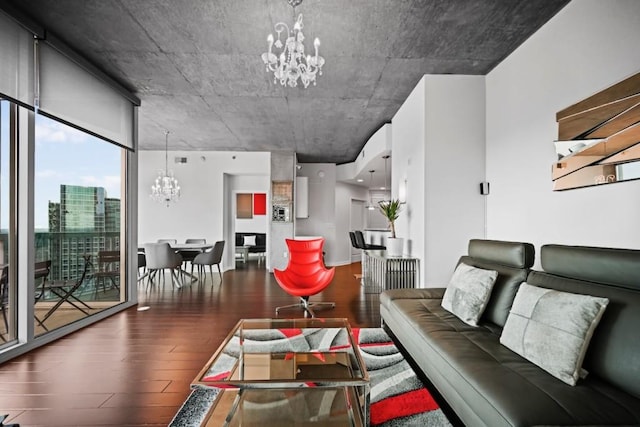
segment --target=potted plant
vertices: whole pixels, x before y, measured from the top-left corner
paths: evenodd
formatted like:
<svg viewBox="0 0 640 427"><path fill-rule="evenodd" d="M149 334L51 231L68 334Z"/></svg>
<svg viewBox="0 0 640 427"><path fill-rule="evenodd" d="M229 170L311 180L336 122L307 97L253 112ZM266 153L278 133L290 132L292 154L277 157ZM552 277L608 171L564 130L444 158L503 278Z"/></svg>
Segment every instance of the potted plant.
<svg viewBox="0 0 640 427"><path fill-rule="evenodd" d="M393 257L400 257L403 253L404 239L396 237L395 222L399 217L402 206L399 199L383 200L379 202L379 207L381 212L389 222L391 234L389 238L387 238L386 247L387 255Z"/></svg>

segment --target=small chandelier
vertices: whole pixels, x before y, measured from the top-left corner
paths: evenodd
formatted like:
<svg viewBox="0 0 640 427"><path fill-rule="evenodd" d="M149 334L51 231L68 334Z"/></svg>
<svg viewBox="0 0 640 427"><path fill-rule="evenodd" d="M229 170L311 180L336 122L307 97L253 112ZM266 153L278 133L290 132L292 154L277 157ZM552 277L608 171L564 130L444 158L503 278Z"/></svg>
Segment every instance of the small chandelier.
<svg viewBox="0 0 640 427"><path fill-rule="evenodd" d="M151 187L151 192L150 197L157 202L165 202L167 207L169 206L172 201L174 202L178 200L180 196L180 187L177 180L173 175L173 171L168 171L168 138L169 132L165 130L165 171L160 170L154 183Z"/></svg>
<svg viewBox="0 0 640 427"><path fill-rule="evenodd" d="M268 35L268 52L262 54L262 59L266 67L266 72L274 72L274 84L278 81L284 86L297 87L299 78L306 89L311 82L316 86L316 75L322 75L322 67L325 62L324 58L318 55L318 49L321 41L316 37L314 41L315 55L305 55L303 28L303 15L299 14L292 31L283 21L274 25L277 36L275 44L273 34ZM294 8L302 2L302 0L286 0ZM280 39L281 33L285 30L287 35L284 46ZM279 56L272 52L274 47L280 50Z"/></svg>

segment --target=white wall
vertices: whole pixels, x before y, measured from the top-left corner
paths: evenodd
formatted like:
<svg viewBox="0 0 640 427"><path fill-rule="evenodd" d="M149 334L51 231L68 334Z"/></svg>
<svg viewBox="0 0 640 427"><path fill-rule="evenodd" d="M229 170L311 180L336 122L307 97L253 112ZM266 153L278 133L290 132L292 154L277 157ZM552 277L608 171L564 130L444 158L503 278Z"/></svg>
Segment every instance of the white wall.
<svg viewBox="0 0 640 427"><path fill-rule="evenodd" d="M335 164L321 163L304 163L296 176L308 176L309 192L309 218L296 218L295 236L321 236L325 238L324 251L326 252L325 263L331 266L346 264L350 262L350 254L346 252L350 248L344 245L347 241L350 245L348 230L350 202L350 195L352 191L345 193L345 187L349 188L357 186L346 186L336 181L337 168ZM359 194L363 191L358 187L357 193Z"/></svg>
<svg viewBox="0 0 640 427"><path fill-rule="evenodd" d="M487 106L487 178L491 185L491 193L488 197L488 212L487 234L489 238L532 242L538 250L542 244L551 243L634 248L640 248L640 180L559 192L552 192L551 165L556 159L553 142L557 137L556 112L596 92L640 71L640 56L638 48L640 37L640 0L582 0L571 2L502 63L486 76Z"/></svg>
<svg viewBox="0 0 640 427"><path fill-rule="evenodd" d="M485 214L485 198L479 194L479 183L485 179L485 82L483 76L439 75L425 75L393 118L392 194L394 198L398 197L399 184L405 180L407 191L407 204L397 224L397 236L410 239L405 251L421 260L421 280L424 286L441 286L447 284L459 256L466 253L469 238L484 238Z"/></svg>
<svg viewBox="0 0 640 427"><path fill-rule="evenodd" d="M223 175L264 175L268 177L270 173L270 154L249 152L183 152L169 151L169 168L173 170L182 190L182 196L178 202L168 207L149 198L150 188L159 170L164 169L165 159L165 151L139 151L138 195L138 240L139 244L155 241L160 238L174 238L181 242L188 238L205 238L210 242L224 239L223 213L225 208L225 198L228 202L232 198L224 192ZM174 164L174 157L187 157L187 164ZM232 207L226 206L230 213Z"/></svg>
<svg viewBox="0 0 640 427"><path fill-rule="evenodd" d="M332 265L345 265L351 263L351 243L348 232L352 231L350 222L351 220L351 204L352 200L358 200L365 201L368 197L366 188L360 186L337 182L335 189L335 229L336 233L335 242L333 246L334 252L331 259Z"/></svg>
<svg viewBox="0 0 640 427"><path fill-rule="evenodd" d="M296 218L295 232L296 236L321 236L325 238L324 249L326 253L326 261L332 259L333 247L335 240L335 202L336 168L336 164L320 163L310 164L302 164L302 168L297 172L297 176L303 176L308 177L308 218Z"/></svg>
<svg viewBox="0 0 640 427"><path fill-rule="evenodd" d="M485 178L485 80L483 76L441 75L426 76L426 165L425 178L427 185L427 197L425 203L426 232L425 247L426 266L425 283L436 286L448 283L456 263L461 254L466 254L469 240L473 238L483 238L485 234L485 197L480 194L479 185Z"/></svg>
<svg viewBox="0 0 640 427"><path fill-rule="evenodd" d="M407 188L407 201L396 223L396 235L405 239L405 253L420 258L421 262L421 278L424 279L425 251L425 223L426 219L425 210L426 189L425 182L426 90L425 78L422 78L392 119L392 155L391 160L392 180L392 198L398 198L399 183L405 180Z"/></svg>

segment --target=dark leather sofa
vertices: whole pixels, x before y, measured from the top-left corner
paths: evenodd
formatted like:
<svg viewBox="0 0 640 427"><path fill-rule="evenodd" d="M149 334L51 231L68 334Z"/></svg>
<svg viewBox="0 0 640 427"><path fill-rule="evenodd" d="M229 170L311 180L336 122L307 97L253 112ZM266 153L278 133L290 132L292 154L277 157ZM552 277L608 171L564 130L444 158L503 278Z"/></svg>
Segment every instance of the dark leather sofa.
<svg viewBox="0 0 640 427"><path fill-rule="evenodd" d="M541 263L543 271L529 271L534 259L534 250L531 244L481 240L471 240L468 253L459 260L480 268L497 270L499 274L479 327L469 326L440 306L444 289L433 288L389 290L381 294L381 314L385 327L432 384L461 421L469 426L610 425L640 425L640 250L634 250L548 245L541 247ZM590 373L573 387L566 384L500 344L499 338L515 294L520 284L524 280L531 285L574 293L605 297L610 301L588 347L583 366Z"/></svg>
<svg viewBox="0 0 640 427"><path fill-rule="evenodd" d="M256 236L256 246L251 246L248 250L249 253L266 253L266 233L244 232L235 232L235 243L236 247L244 246L244 236Z"/></svg>

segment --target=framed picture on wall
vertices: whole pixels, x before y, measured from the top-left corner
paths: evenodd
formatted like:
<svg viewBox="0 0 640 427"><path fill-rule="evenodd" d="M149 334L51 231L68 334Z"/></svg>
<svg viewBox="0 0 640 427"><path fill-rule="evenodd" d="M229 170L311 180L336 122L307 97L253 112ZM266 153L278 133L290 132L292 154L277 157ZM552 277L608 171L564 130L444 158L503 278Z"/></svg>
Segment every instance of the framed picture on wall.
<svg viewBox="0 0 640 427"><path fill-rule="evenodd" d="M236 218L241 219L248 219L253 218L253 197L252 193L236 193Z"/></svg>
<svg viewBox="0 0 640 427"><path fill-rule="evenodd" d="M253 196L253 214L257 216L260 215L266 215L266 194L264 193L254 193Z"/></svg>

